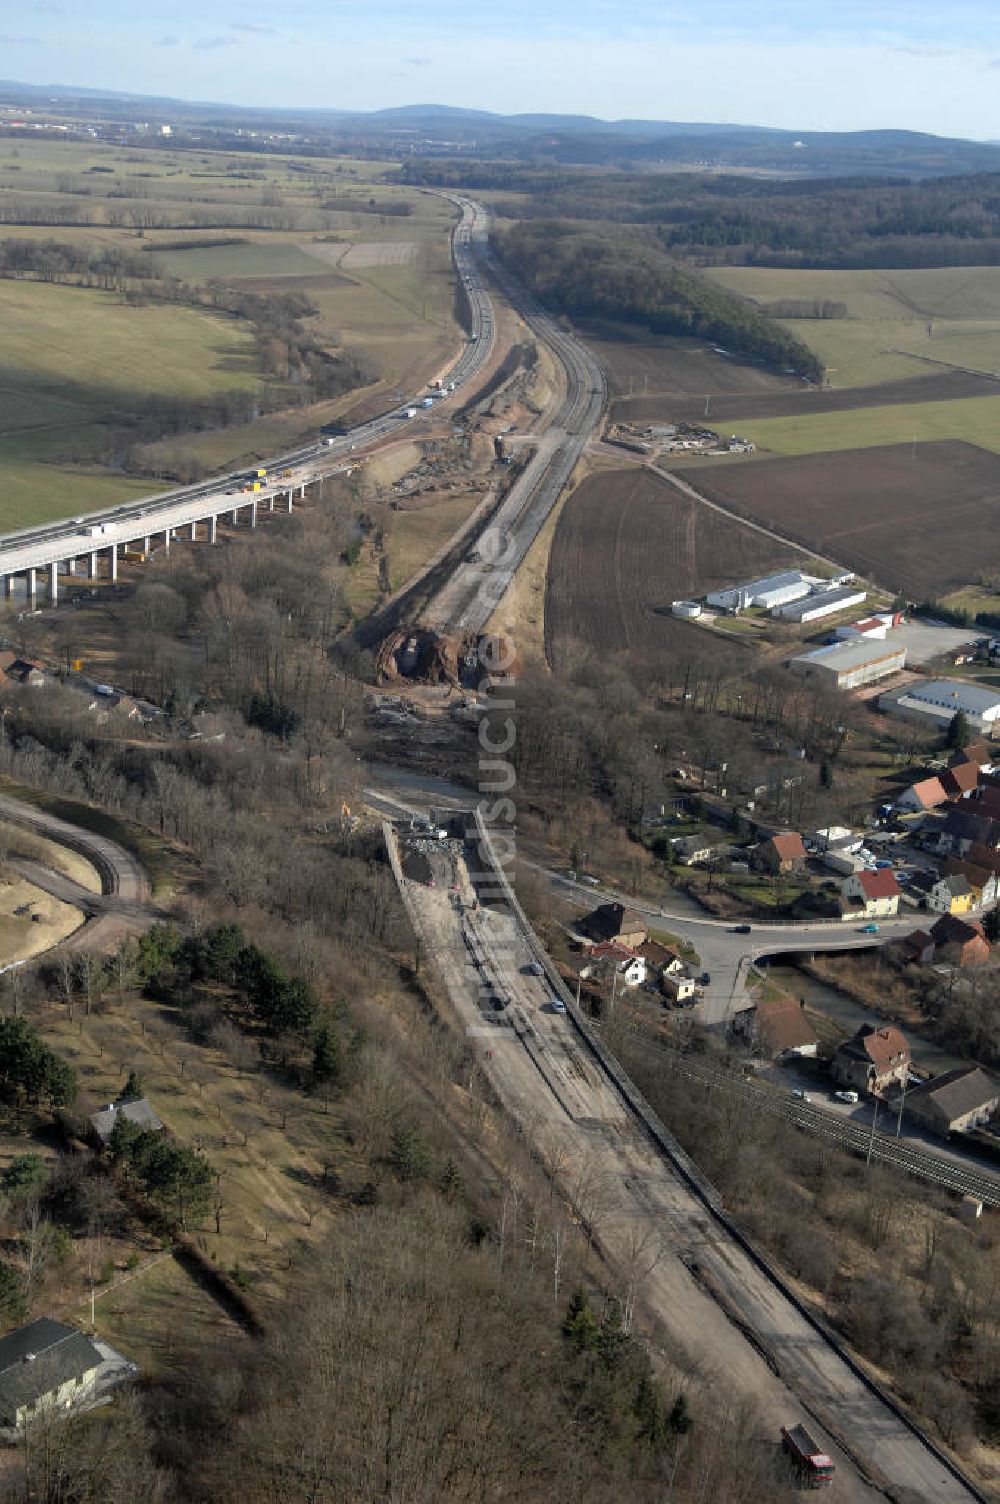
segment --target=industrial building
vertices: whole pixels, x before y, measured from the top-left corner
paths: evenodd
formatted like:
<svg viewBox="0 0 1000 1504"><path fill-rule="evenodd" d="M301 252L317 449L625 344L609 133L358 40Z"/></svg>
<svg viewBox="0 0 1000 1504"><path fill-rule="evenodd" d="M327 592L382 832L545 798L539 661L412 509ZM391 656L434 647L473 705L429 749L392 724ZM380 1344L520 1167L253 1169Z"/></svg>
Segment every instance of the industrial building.
<svg viewBox="0 0 1000 1504"><path fill-rule="evenodd" d="M847 690L861 687L898 672L906 665L906 648L883 642L872 642L863 639L830 645L793 657L787 666L801 676L818 678L832 688Z"/></svg>
<svg viewBox="0 0 1000 1504"><path fill-rule="evenodd" d="M817 591L798 601L778 607L772 614L791 622L808 623L864 603L866 599L866 592L849 586Z"/></svg>
<svg viewBox="0 0 1000 1504"><path fill-rule="evenodd" d="M707 604L725 610L744 610L752 606L769 609L804 598L819 581L798 571L786 571L731 587L711 592L706 596Z"/></svg>
<svg viewBox="0 0 1000 1504"><path fill-rule="evenodd" d="M937 680L917 680L901 688L879 696L879 709L887 713L922 724L932 729L946 730L958 711L964 712L972 729L991 737L997 729L997 723L1000 718L1000 695L995 691L970 681L941 679Z"/></svg>

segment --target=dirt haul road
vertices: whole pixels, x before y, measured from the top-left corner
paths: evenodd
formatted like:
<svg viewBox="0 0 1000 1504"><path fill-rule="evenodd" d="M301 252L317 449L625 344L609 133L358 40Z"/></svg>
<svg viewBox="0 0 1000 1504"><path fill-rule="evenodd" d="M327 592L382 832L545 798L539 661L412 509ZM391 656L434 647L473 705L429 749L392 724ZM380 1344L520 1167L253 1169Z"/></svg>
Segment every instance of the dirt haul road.
<svg viewBox="0 0 1000 1504"><path fill-rule="evenodd" d="M820 1428L838 1468L830 1500L870 1500L891 1489L894 1499L959 1504L978 1497L855 1371L725 1228L657 1146L565 1013L551 1009L552 987L526 970L535 957L520 922L506 904L487 901L497 884L491 872L486 890L475 848L453 840L433 847L434 888L397 876L408 911L504 1106L521 1125L619 1277L623 1301L639 1305L684 1348L695 1373L757 1406L762 1444L777 1438L781 1426L803 1419ZM391 854L396 855L395 835L386 827Z"/></svg>

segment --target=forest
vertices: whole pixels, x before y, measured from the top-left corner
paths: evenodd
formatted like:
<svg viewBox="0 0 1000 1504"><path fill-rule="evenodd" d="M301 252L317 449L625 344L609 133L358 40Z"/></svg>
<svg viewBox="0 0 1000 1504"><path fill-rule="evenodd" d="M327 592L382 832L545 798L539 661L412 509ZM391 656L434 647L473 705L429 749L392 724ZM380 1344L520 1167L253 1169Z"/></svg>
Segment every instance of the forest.
<svg viewBox="0 0 1000 1504"><path fill-rule="evenodd" d="M456 161L407 164L407 179L416 182L523 195L515 206L497 205L498 214L647 225L671 256L694 263L814 268L926 267L995 264L1000 260L1000 176L992 173L912 182L893 178L791 179L779 180L711 174L635 173L560 169L547 164L539 166Z"/></svg>
<svg viewBox="0 0 1000 1504"><path fill-rule="evenodd" d="M672 261L651 236L640 228L583 226L566 221L545 219L519 222L494 233L494 245L502 260L554 311L575 316L607 318L634 324L660 334L689 335L709 339L746 358L821 381L823 365L800 341L752 305Z"/></svg>

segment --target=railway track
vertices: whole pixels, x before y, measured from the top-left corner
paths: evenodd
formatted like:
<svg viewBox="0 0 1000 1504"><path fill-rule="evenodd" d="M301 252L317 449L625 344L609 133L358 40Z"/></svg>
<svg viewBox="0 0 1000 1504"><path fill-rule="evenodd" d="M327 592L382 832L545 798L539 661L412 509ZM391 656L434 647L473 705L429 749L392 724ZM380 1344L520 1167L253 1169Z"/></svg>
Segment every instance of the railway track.
<svg viewBox="0 0 1000 1504"><path fill-rule="evenodd" d="M810 1104L782 1096L766 1087L723 1069L659 1046L659 1053L676 1073L710 1088L721 1088L758 1110L790 1122L800 1129L835 1143L852 1152L938 1185L956 1194L971 1195L993 1207L1000 1207L1000 1177L972 1167L965 1168L887 1133L849 1121Z"/></svg>

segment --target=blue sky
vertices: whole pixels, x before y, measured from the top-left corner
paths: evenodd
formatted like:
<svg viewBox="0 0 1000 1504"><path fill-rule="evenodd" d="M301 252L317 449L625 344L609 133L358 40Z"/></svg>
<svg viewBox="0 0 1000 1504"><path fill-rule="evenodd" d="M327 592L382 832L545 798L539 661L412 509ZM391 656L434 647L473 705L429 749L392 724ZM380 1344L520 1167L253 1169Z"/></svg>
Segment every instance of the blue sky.
<svg viewBox="0 0 1000 1504"><path fill-rule="evenodd" d="M32 83L62 83L246 104L364 108L428 101L507 111L581 112L601 116L737 122L829 130L894 126L1000 140L1000 7L995 0L958 0L947 7L921 0L702 0L702 5L648 0L296 0L273 3L177 0L165 8L122 0L18 0L0 0L0 76Z"/></svg>

